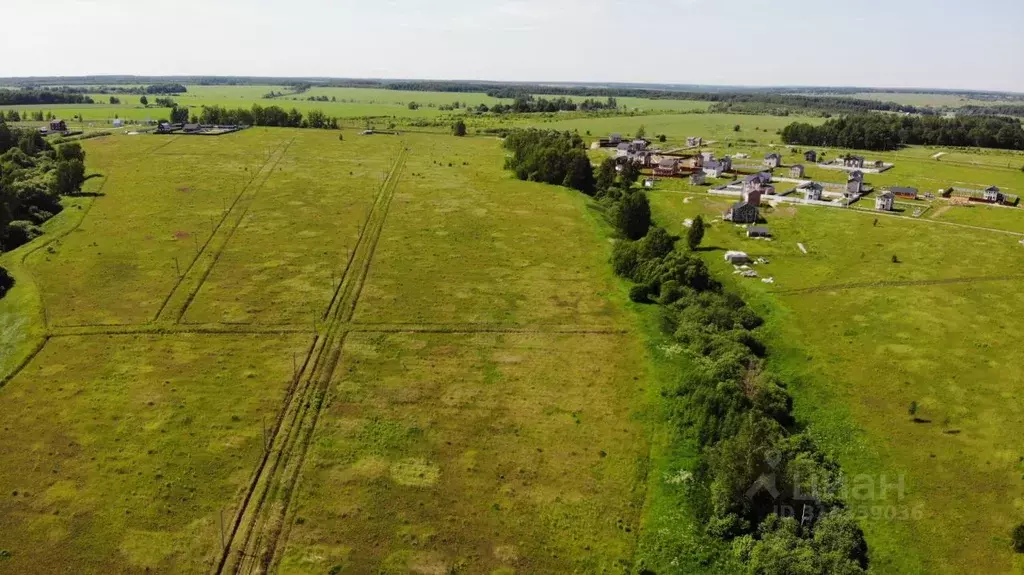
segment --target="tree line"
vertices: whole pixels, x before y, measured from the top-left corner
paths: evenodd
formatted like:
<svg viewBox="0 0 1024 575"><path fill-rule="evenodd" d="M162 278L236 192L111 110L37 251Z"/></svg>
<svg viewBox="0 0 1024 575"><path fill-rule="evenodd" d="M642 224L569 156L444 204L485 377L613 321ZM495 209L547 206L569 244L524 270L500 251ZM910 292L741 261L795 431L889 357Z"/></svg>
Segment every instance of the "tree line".
<svg viewBox="0 0 1024 575"><path fill-rule="evenodd" d="M906 145L936 145L940 146L997 148L1019 150L1024 149L1024 132L1018 119L993 116L970 116L950 118L901 116L888 114L864 114L831 119L818 126L797 122L788 125L782 131L781 138L784 143L882 151L893 150Z"/></svg>
<svg viewBox="0 0 1024 575"><path fill-rule="evenodd" d="M93 104L94 100L90 96L82 94L49 90L6 90L0 89L0 106L19 105L77 104Z"/></svg>
<svg viewBox="0 0 1024 575"><path fill-rule="evenodd" d="M328 116L320 110L309 110L305 115L295 108L287 110L277 106L261 106L255 103L250 109L243 108L231 109L219 106L203 106L198 114L191 114L188 108L175 106L171 109L169 122L178 124L187 122L213 125L236 125L328 129L339 129L338 118Z"/></svg>
<svg viewBox="0 0 1024 575"><path fill-rule="evenodd" d="M616 99L611 97L603 101L590 98L578 103L568 98L564 97L549 99L528 94L518 94L512 104L496 104L488 107L484 103L477 106L476 111L482 113L490 112L495 114L514 113L550 113L562 111L583 111L614 110L618 108Z"/></svg>
<svg viewBox="0 0 1024 575"><path fill-rule="evenodd" d="M11 128L0 117L0 252L10 250L30 241L42 233L41 225L62 210L60 197L78 192L85 179L85 153L78 143L66 143L54 148L36 130ZM0 268L0 297L10 286L12 281L7 273Z"/></svg>
<svg viewBox="0 0 1024 575"><path fill-rule="evenodd" d="M710 560L736 566L752 574L783 573L856 575L868 567L867 548L861 529L845 507L841 470L794 421L791 398L783 380L769 368L767 347L756 334L763 320L737 296L718 283L695 251L702 240L704 224L698 217L688 235L685 247L676 245L681 240L654 224L646 195L634 185L640 174L636 165L628 163L617 169L615 160L608 158L594 174L578 134L531 129L510 131L503 145L512 153L505 166L520 179L568 186L595 197L619 236L612 253L614 272L633 283L629 298L638 303L658 306L665 337L679 354L680 379L665 383L661 393L674 440L683 452L695 445L698 456L680 483L690 509L679 511L707 538L729 547ZM663 557L663 564L667 571L675 557ZM784 512L792 508L800 520Z"/></svg>

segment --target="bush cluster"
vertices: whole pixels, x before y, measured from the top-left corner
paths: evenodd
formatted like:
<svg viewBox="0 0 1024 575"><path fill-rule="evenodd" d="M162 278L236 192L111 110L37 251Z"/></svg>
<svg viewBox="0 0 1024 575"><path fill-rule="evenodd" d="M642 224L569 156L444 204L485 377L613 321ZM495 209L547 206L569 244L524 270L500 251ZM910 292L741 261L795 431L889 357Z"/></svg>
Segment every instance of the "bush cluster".
<svg viewBox="0 0 1024 575"><path fill-rule="evenodd" d="M67 143L55 148L34 130L22 130L9 128L0 118L0 251L12 249L29 241L41 233L40 225L61 210L60 196L76 193L85 179L85 153L78 143Z"/></svg>

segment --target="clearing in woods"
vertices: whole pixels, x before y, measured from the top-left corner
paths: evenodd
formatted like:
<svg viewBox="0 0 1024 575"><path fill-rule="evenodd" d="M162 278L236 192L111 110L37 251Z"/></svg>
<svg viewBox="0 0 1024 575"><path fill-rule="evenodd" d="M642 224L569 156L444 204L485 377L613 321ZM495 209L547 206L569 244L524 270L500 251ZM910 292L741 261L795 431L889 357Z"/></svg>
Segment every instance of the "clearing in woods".
<svg viewBox="0 0 1024 575"><path fill-rule="evenodd" d="M646 442L637 415L647 382L643 349L628 330L622 294L606 263L610 248L581 195L570 190L514 181L500 171L503 153L497 140L430 135L348 138L311 130L253 129L218 138L137 136L102 138L84 143L101 193L55 218L52 233L4 257L3 263L25 276L6 299L34 304L4 311L4 325L28 322L39 336L4 350L3 366L14 366L0 392L0 417L11 440L0 451L0 528L7 553L0 574L32 571L236 573L267 567L283 572L523 571L568 572L628 569L643 500Z"/></svg>

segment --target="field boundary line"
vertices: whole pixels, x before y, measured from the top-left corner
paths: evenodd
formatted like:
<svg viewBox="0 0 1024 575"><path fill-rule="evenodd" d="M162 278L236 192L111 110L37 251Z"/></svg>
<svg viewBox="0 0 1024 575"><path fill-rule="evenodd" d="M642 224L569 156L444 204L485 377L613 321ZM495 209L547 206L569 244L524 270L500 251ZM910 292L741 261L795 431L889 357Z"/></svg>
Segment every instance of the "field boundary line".
<svg viewBox="0 0 1024 575"><path fill-rule="evenodd" d="M788 295L829 291L837 291L853 289L871 288L931 286L1005 281L1024 280L1024 274L1015 275L947 278L924 280L861 282L818 286L769 292L778 295Z"/></svg>
<svg viewBox="0 0 1024 575"><path fill-rule="evenodd" d="M317 334L310 326L282 324L278 325L250 326L240 326L216 324L191 324L187 325L173 324L143 324L139 325L117 325L113 326L97 325L91 326L85 325L51 328L46 335L50 337L79 337L113 335L175 335L194 334L201 335L205 334L216 335L276 335L299 334Z"/></svg>
<svg viewBox="0 0 1024 575"><path fill-rule="evenodd" d="M521 325L507 324L472 323L379 323L381 324L352 322L349 327L349 331L365 333L499 333L591 335L617 335L629 333L628 329L618 328L591 327L572 325L546 324L525 324Z"/></svg>
<svg viewBox="0 0 1024 575"><path fill-rule="evenodd" d="M272 161L274 154L281 150L284 144L283 142L266 161L242 187L240 191L215 226L210 235L189 263L185 270L176 280L172 288L163 301L152 321L158 321L165 311L171 300L178 291L185 279L192 271L197 262L213 240L228 217L251 186Z"/></svg>
<svg viewBox="0 0 1024 575"><path fill-rule="evenodd" d="M49 335L42 337L40 342L36 345L30 353L17 364L13 370L2 378L0 378L0 390L4 387L24 370L42 351L51 339Z"/></svg>
<svg viewBox="0 0 1024 575"><path fill-rule="evenodd" d="M156 146L147 153L147 155L156 155L158 150L162 149L168 146L176 141L182 136L177 135L170 138L166 141Z"/></svg>
<svg viewBox="0 0 1024 575"><path fill-rule="evenodd" d="M175 322L181 322L188 309L200 291L239 227L244 220L256 198L286 154L295 138L294 136L285 146L261 182L253 191L246 204L229 230L221 245L215 250L212 261L205 269L195 289L190 291L185 303L177 317ZM215 234L211 234L211 239Z"/></svg>

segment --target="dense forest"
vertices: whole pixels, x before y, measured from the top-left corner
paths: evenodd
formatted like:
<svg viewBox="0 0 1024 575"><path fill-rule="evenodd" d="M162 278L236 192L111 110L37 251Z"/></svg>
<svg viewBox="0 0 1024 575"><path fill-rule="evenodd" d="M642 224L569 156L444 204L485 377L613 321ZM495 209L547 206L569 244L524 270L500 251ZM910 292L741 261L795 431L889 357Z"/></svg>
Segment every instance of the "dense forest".
<svg viewBox="0 0 1024 575"><path fill-rule="evenodd" d="M35 130L20 130L9 126L0 118L0 252L13 249L33 239L42 233L40 225L61 211L60 196L77 193L85 178L85 153L78 143L67 143L54 148ZM6 272L0 267L0 297L10 286L12 281Z"/></svg>
<svg viewBox="0 0 1024 575"><path fill-rule="evenodd" d="M603 101L588 99L578 103L565 97L549 99L528 94L516 93L513 104L498 104L488 107L482 103L475 110L479 112L489 112L497 114L512 113L549 113L563 111L583 111L614 110L618 108L616 99L611 97Z"/></svg>
<svg viewBox="0 0 1024 575"><path fill-rule="evenodd" d="M756 334L763 320L737 296L726 291L711 275L703 260L694 251L701 242L703 224L698 217L684 247L675 247L678 239L654 224L644 192L634 188L639 172L615 169L615 161L609 158L594 174L584 175L582 142L577 134L537 130L511 131L504 144L513 154L506 165L518 178L564 185L595 195L621 238L615 244L612 263L616 273L634 283L629 296L635 302L657 306L665 336L685 366L681 380L664 382L661 392L672 436L681 445L696 446L698 457L678 482L691 509L674 511L681 520L690 521L707 539L727 543L732 552L689 560L730 564L738 561L749 574L782 573L855 575L864 572L868 567L867 546L862 532L843 501L841 469L794 423L791 398L783 381L767 367L767 347ZM679 557L658 557L667 551L656 549L640 559L655 573L674 565Z"/></svg>
<svg viewBox="0 0 1024 575"><path fill-rule="evenodd" d="M796 122L784 127L781 136L784 143L791 144L848 148L883 151L896 149L906 145L938 145L943 146L996 148L1024 150L1024 132L1018 119L988 116L970 116L951 118L901 116L886 114L863 114L832 119L819 126Z"/></svg>

